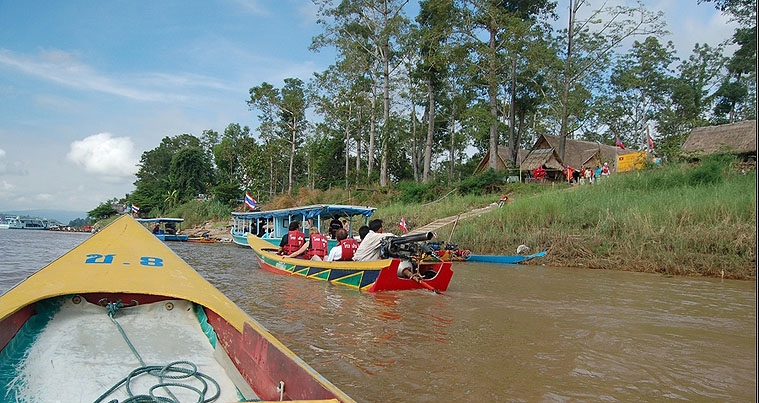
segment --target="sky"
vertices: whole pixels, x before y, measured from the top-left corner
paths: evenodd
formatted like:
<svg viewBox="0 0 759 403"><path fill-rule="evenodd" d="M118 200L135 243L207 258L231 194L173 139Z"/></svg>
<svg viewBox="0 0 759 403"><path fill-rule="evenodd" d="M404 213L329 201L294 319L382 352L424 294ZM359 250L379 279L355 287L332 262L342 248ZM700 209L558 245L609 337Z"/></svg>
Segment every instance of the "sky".
<svg viewBox="0 0 759 403"><path fill-rule="evenodd" d="M332 51L310 52L311 38L323 31L316 21L316 8L310 0L205 0L115 1L78 0L33 2L0 0L0 212L52 209L86 212L113 198L121 198L133 191L140 154L157 147L163 138L188 133L199 137L208 128L221 133L231 122L257 129L256 113L248 110L249 89L266 82L281 88L284 78L297 77L306 82L334 62ZM735 27L709 3L699 5L696 0L644 0L649 9L664 11L671 35L661 39L673 41L679 57L686 59L695 43L715 45L731 36ZM557 8L566 9L568 0L559 0Z"/></svg>

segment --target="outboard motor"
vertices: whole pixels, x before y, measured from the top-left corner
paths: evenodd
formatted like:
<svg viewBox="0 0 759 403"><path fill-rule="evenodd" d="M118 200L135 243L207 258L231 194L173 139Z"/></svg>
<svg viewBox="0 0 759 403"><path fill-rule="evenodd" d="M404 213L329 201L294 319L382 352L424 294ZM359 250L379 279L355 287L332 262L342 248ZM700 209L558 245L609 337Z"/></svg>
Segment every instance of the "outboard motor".
<svg viewBox="0 0 759 403"><path fill-rule="evenodd" d="M393 258L410 259L414 257L419 257L423 253L428 253L432 249L425 243L435 235L431 232L421 234L396 237L386 237L381 240L381 256L384 258Z"/></svg>

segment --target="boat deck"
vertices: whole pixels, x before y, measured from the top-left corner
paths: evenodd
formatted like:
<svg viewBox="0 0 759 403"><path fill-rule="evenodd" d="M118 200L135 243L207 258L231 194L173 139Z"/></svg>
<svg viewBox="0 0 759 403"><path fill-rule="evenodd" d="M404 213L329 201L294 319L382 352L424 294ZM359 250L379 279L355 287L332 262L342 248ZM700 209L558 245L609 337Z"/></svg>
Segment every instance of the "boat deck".
<svg viewBox="0 0 759 403"><path fill-rule="evenodd" d="M0 377L8 377L14 381L0 384L12 384L11 390L0 391L6 401L83 402L95 402L110 389L121 382L134 370L143 366L104 307L86 302L83 298L76 304L76 298L68 297L38 303L36 317L22 329L12 342L29 344L23 357L0 357ZM214 348L215 338L201 310L196 313L192 303L180 300L165 301L119 309L114 316L145 365L162 367L179 361L193 363L202 376L176 380L164 378L164 382L181 382L203 391L203 377L208 385L205 400L217 393L214 381L218 384L219 402L232 402L258 399L244 382L221 347ZM150 394L149 389L162 382L159 377L146 373L132 379L129 386L133 395ZM181 401L198 401L198 393L186 387L171 387L171 392ZM129 397L123 386L102 400L125 399ZM169 396L164 387L157 387L153 393L159 396ZM177 364L180 368L191 369L188 364ZM183 376L181 372L165 376Z"/></svg>

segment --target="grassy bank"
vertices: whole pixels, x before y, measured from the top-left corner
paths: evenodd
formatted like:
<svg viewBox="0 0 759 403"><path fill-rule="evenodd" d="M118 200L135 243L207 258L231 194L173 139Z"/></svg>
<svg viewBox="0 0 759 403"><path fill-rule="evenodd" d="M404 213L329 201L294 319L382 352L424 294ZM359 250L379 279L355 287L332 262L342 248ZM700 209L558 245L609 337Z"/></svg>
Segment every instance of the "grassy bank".
<svg viewBox="0 0 759 403"><path fill-rule="evenodd" d="M715 159L698 164L675 165L615 175L594 185L540 184L505 184L493 189L496 193L459 195L459 191L440 188L424 189L436 195L434 200L423 203L400 202L410 198L399 189L376 189L313 191L302 189L292 197L282 197L261 208L268 209L322 203L366 205L378 208L373 217L384 219L386 229L400 235L397 224L402 216L411 230L444 217L454 216L495 203L503 192L511 197L509 204L437 229L438 239L458 243L460 247L482 254L514 254L518 245L527 244L532 251L549 250L548 254L535 264L649 272L677 275L700 275L742 279L756 279L756 169L744 174L734 161ZM231 221L229 209L213 202L191 202L163 215L185 218L185 229L214 219L214 225L222 229Z"/></svg>
<svg viewBox="0 0 759 403"><path fill-rule="evenodd" d="M684 165L615 175L597 184L570 187L542 185L544 192L526 192L512 197L512 202L477 217L458 222L451 237L452 225L437 230L440 239L458 243L461 247L483 254L514 254L518 245L527 244L533 251L546 250L550 253L538 263L551 265L639 271L681 275L723 276L727 278L756 279L756 173L742 174L721 161L713 161L697 166ZM495 201L497 196L486 199L453 198L421 208L417 205L380 207L375 215L395 224L402 215L407 222L426 223L437 217L448 215Z"/></svg>

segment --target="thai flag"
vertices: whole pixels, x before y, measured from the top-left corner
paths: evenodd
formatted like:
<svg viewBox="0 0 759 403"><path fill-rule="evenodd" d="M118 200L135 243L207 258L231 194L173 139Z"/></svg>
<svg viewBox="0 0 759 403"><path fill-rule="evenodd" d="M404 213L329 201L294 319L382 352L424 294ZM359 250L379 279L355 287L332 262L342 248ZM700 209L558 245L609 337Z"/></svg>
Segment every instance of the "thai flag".
<svg viewBox="0 0 759 403"><path fill-rule="evenodd" d="M257 203L248 192L246 192L244 201L246 206L251 210L255 210Z"/></svg>
<svg viewBox="0 0 759 403"><path fill-rule="evenodd" d="M408 232L407 226L404 217L402 217L398 226L399 226L399 228L403 230L403 234L404 233Z"/></svg>
<svg viewBox="0 0 759 403"><path fill-rule="evenodd" d="M131 208L132 212L134 213L138 213L140 209L139 207L133 204L132 203Z"/></svg>
<svg viewBox="0 0 759 403"><path fill-rule="evenodd" d="M619 137L617 135L616 138L616 145L622 149L626 149L626 148Z"/></svg>

